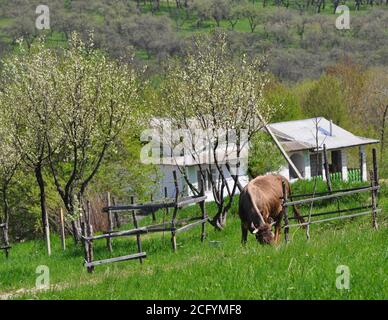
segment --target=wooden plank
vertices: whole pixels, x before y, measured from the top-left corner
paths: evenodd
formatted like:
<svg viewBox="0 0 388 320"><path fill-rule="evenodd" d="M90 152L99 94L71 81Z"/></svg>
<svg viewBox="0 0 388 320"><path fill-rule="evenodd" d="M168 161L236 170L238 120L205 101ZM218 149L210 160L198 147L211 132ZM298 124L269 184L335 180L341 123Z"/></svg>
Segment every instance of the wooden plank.
<svg viewBox="0 0 388 320"><path fill-rule="evenodd" d="M155 222L156 220L156 216L155 211L150 212L152 213L152 221ZM150 202L153 203L153 195L151 194L150 198Z"/></svg>
<svg viewBox="0 0 388 320"><path fill-rule="evenodd" d="M114 216L117 229L118 228L122 227L121 226L121 223L120 218L118 214L118 212L114 212ZM116 199L114 196L112 199L113 206L116 206Z"/></svg>
<svg viewBox="0 0 388 320"><path fill-rule="evenodd" d="M108 207L103 208L103 212L109 212L107 211L118 212L126 212L134 210L139 210L151 212L160 209L167 208L171 208L175 207L175 203L171 201L172 202L163 203L143 204L123 205L114 206Z"/></svg>
<svg viewBox="0 0 388 320"><path fill-rule="evenodd" d="M60 218L59 216L60 224L60 237L62 250L65 251L66 249L66 241L65 234L64 217L63 210L64 209L60 208Z"/></svg>
<svg viewBox="0 0 388 320"><path fill-rule="evenodd" d="M377 194L373 187L371 193L372 218L372 225L374 229L378 229L377 220ZM375 170L374 170L370 172L371 186L374 187L376 186L375 174Z"/></svg>
<svg viewBox="0 0 388 320"><path fill-rule="evenodd" d="M373 148L372 150L373 166L373 170L374 176L376 183L377 186L379 183L378 167L377 162L377 152L376 148Z"/></svg>
<svg viewBox="0 0 388 320"><path fill-rule="evenodd" d="M186 231L194 227L202 224L208 220L207 218L203 219L202 219L190 224L184 226L180 228L176 229L176 233L178 233Z"/></svg>
<svg viewBox="0 0 388 320"><path fill-rule="evenodd" d="M142 249L141 238L140 234L137 234L136 237L138 252L138 253L142 252ZM132 210L132 214L133 224L135 228L138 228L138 223L135 210ZM134 204L134 196L131 196L131 204ZM144 259L140 258L139 259L140 264L142 264Z"/></svg>
<svg viewBox="0 0 388 320"><path fill-rule="evenodd" d="M177 205L179 209L190 204L200 203L201 202L207 199L207 196L198 196L194 197L191 197L185 198L181 200L179 200Z"/></svg>
<svg viewBox="0 0 388 320"><path fill-rule="evenodd" d="M295 227L300 227L312 224L320 223L330 221L343 219L356 217L370 214L370 211L365 211L367 212L363 212L349 215L339 216L336 217L319 220L312 221L298 224L288 225L288 228ZM377 209L377 212L380 212L381 210L382 209ZM285 227L286 226L282 227L285 228Z"/></svg>
<svg viewBox="0 0 388 320"><path fill-rule="evenodd" d="M283 202L283 212L285 225L284 228L285 238L285 242L288 243L289 241L289 227L288 212L288 208L286 205L287 201L287 197L286 184L284 179L282 179L282 184Z"/></svg>
<svg viewBox="0 0 388 320"><path fill-rule="evenodd" d="M119 231L105 234L93 236L89 236L83 237L84 239L88 241L95 240L112 238L124 236L127 236L141 234L147 233L148 231L146 227L141 227L143 228L131 229L132 230Z"/></svg>
<svg viewBox="0 0 388 320"><path fill-rule="evenodd" d="M377 186L375 187L366 187L362 189L356 189L344 192L340 192L333 194L318 197L312 198L304 199L288 202L283 205L287 206L300 205L300 204L309 203L316 201L318 201L330 199L341 197L353 194L365 192L368 192L374 189L377 190L380 188Z"/></svg>
<svg viewBox="0 0 388 320"><path fill-rule="evenodd" d="M369 186L364 186L360 187L344 189L332 190L332 192L331 193L327 191L321 192L310 193L302 194L292 194L291 198L295 198L306 197L312 196L325 195L343 192L355 190L362 190L366 188L369 188Z"/></svg>
<svg viewBox="0 0 388 320"><path fill-rule="evenodd" d="M264 120L260 114L258 114L259 119L260 119L264 126L264 127L275 143L275 144L286 160L292 168L298 177L299 179L303 179L302 175L301 174L291 159L283 148L280 143L276 137L273 133L269 126L266 124Z"/></svg>
<svg viewBox="0 0 388 320"><path fill-rule="evenodd" d="M174 184L175 188L175 196L174 209L172 217L171 224L172 228L175 228L176 219L178 211L178 205L177 207L179 195L179 189L176 171L173 171ZM171 242L174 253L177 249L176 234L175 229L174 231L171 231Z"/></svg>
<svg viewBox="0 0 388 320"><path fill-rule="evenodd" d="M109 233L113 232L113 220L112 211L110 210L108 210L108 229ZM107 239L107 247L109 252L111 252L113 251L112 242L112 238L110 237L108 238ZM111 197L110 192L107 192L107 206L108 208L111 207Z"/></svg>
<svg viewBox="0 0 388 320"><path fill-rule="evenodd" d="M323 146L324 164L326 179L327 184L328 188L328 190L331 194L332 191L332 187L330 173L329 168L328 157L325 143Z"/></svg>
<svg viewBox="0 0 388 320"><path fill-rule="evenodd" d="M100 265L111 263L120 262L136 259L144 258L147 256L145 251L140 253L138 253L124 256L112 258L90 262L85 261L85 265L87 268L94 267Z"/></svg>
<svg viewBox="0 0 388 320"><path fill-rule="evenodd" d="M168 192L167 187L164 187L164 192L165 200L165 202L167 198L168 200ZM166 209L166 213L168 216L169 212L169 208L165 208Z"/></svg>
<svg viewBox="0 0 388 320"><path fill-rule="evenodd" d="M315 213L311 214L311 216L312 217L314 217L326 215L337 214L347 212L356 211L364 209L369 209L373 207L370 204L369 206L365 206L354 208L345 209L339 210L330 211ZM295 217L289 217L289 220L296 220L299 218ZM304 215L301 216L304 218L309 217L310 215L308 214Z"/></svg>
<svg viewBox="0 0 388 320"><path fill-rule="evenodd" d="M202 215L202 222L203 220L201 231L201 242L203 242L205 240L206 236L206 226L208 219L207 213L206 211L205 200L204 200L199 203L199 204ZM200 195L203 196L205 195L205 185L202 175L201 178L201 188Z"/></svg>

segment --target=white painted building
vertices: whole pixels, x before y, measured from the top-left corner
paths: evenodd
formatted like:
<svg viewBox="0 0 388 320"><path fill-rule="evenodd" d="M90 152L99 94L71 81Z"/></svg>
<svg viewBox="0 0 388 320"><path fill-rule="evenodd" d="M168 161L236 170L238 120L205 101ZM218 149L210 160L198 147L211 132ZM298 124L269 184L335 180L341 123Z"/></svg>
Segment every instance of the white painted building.
<svg viewBox="0 0 388 320"><path fill-rule="evenodd" d="M173 174L175 170L177 177L179 190L183 196L192 196L193 193L185 180L185 175L195 188L200 189L201 174L200 167L205 174L205 194L207 197L207 201L214 201L212 186L210 181L209 172L211 172L213 181L222 181L215 163L213 149L210 148L211 143L197 137L185 142L180 140L179 134L173 133L170 128L170 123L167 119L156 118L151 121L151 127L159 130L157 134L152 135L153 139L153 150L160 155L159 163L160 175L158 198L164 198L166 190L168 197L175 197L175 188ZM236 145L228 139L228 143L221 141L216 149L216 154L217 164L221 167L223 175L230 190L234 187L234 179L226 166L227 161L231 166L237 162ZM247 172L248 152L248 146L245 144L240 153L240 167L238 173L240 185L244 187L249 181ZM193 122L193 127L190 132L195 134L195 130L198 126ZM193 152L192 143L194 139L197 142L196 147ZM227 196L226 188L223 195ZM235 194L239 193L238 187ZM184 170L185 174L181 171Z"/></svg>
<svg viewBox="0 0 388 320"><path fill-rule="evenodd" d="M291 159L294 164L304 178L309 179L315 176L321 176L326 181L324 166L323 153L323 146L325 143L328 156L329 168L330 174L343 180L356 177L363 181L367 181L367 173L365 147L366 145L379 143L378 140L371 139L357 136L322 117L315 118L275 123L269 125L269 127ZM347 150L355 147L359 148L359 156L360 162L358 168L348 168ZM288 166L282 168L279 173L292 180L297 177L293 169Z"/></svg>

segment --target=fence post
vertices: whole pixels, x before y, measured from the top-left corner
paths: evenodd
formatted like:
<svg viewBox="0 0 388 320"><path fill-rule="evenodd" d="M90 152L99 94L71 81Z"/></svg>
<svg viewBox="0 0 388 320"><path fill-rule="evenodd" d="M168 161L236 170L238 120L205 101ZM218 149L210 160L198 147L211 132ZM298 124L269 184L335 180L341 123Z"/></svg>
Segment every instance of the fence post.
<svg viewBox="0 0 388 320"><path fill-rule="evenodd" d="M171 240L174 253L175 252L177 248L176 238L175 223L176 218L178 210L178 203L179 191L178 182L177 178L176 171L173 171L173 175L175 188L175 203L174 210L171 222L172 231L171 232Z"/></svg>
<svg viewBox="0 0 388 320"><path fill-rule="evenodd" d="M65 229L64 220L63 208L60 208L60 234L62 250L65 251L66 249ZM82 228L82 225L81 226Z"/></svg>
<svg viewBox="0 0 388 320"><path fill-rule="evenodd" d="M372 149L373 163L373 167L374 179L378 186L379 180L378 172L377 157L377 152L376 148L374 148Z"/></svg>
<svg viewBox="0 0 388 320"><path fill-rule="evenodd" d="M370 173L371 187L373 188L371 192L372 206L372 224L373 228L378 229L376 216L377 214L377 190L374 189L377 187L375 176L375 174L371 169Z"/></svg>
<svg viewBox="0 0 388 320"><path fill-rule="evenodd" d="M167 187L164 187L164 194L166 200L168 197L168 192ZM166 211L167 216L169 213L169 209L167 206ZM164 221L163 222L164 224Z"/></svg>
<svg viewBox="0 0 388 320"><path fill-rule="evenodd" d="M142 251L141 237L140 234L137 234L136 237L138 252L141 253ZM132 214L133 224L136 229L138 228L138 223L136 215L135 210L132 210ZM131 204L133 205L134 203L134 196L131 196L130 199ZM139 258L139 260L141 264L143 263L143 259L141 258Z"/></svg>
<svg viewBox="0 0 388 320"><path fill-rule="evenodd" d="M207 215L205 205L205 200L204 200L200 202L200 207L202 215L202 219L206 219L207 217ZM206 236L206 225L207 221L204 221L202 224L201 240L202 242L205 240ZM200 182L201 182L200 196L204 196L205 194L205 189L203 177L201 176Z"/></svg>
<svg viewBox="0 0 388 320"><path fill-rule="evenodd" d="M5 255L7 259L9 256L9 248L10 244L9 244L8 227L8 222L6 219L4 227L2 231L3 231L3 237L5 249Z"/></svg>
<svg viewBox="0 0 388 320"><path fill-rule="evenodd" d="M152 212L152 221L155 222L156 221L156 217L154 209ZM153 194L151 194L150 197L150 201L152 204L153 200Z"/></svg>
<svg viewBox="0 0 388 320"><path fill-rule="evenodd" d="M288 211L288 206L284 205L287 203L287 197L286 184L284 179L282 179L282 184L283 200L282 198L283 212L285 225L284 229L285 239L286 245L289 241L289 229L288 224L289 226Z"/></svg>
<svg viewBox="0 0 388 320"><path fill-rule="evenodd" d="M331 179L329 169L328 158L327 153L326 146L324 143L323 147L324 163L324 167L326 176L326 180L328 188L328 190L331 194L332 190Z"/></svg>
<svg viewBox="0 0 388 320"><path fill-rule="evenodd" d="M114 212L114 216L117 229L118 228L122 227L121 226L120 218L118 213L116 212ZM112 197L112 200L113 206L116 206L116 198L114 197Z"/></svg>
<svg viewBox="0 0 388 320"><path fill-rule="evenodd" d="M88 237L92 237L93 235L93 228L91 224L91 208L90 201L87 201L87 206L86 219L87 223L86 228L86 232ZM88 245L88 254L89 262L92 262L94 257L93 250L93 240L89 240L87 241ZM94 268L95 267L91 266L89 267L88 268L88 272L91 273L93 272Z"/></svg>
<svg viewBox="0 0 388 320"><path fill-rule="evenodd" d="M113 220L112 213L110 209L108 209L108 233L111 233L113 230ZM109 237L107 240L107 247L110 253L111 252L113 251L112 246L112 239ZM108 208L111 207L111 197L110 192L107 192L107 206Z"/></svg>
<svg viewBox="0 0 388 320"><path fill-rule="evenodd" d="M373 222L373 227L378 230L377 217L378 197L378 192L379 192L378 188L379 184L378 167L377 162L377 152L376 148L373 148L372 151L373 159L374 185L376 188L376 190L374 190L374 200L375 204Z"/></svg>

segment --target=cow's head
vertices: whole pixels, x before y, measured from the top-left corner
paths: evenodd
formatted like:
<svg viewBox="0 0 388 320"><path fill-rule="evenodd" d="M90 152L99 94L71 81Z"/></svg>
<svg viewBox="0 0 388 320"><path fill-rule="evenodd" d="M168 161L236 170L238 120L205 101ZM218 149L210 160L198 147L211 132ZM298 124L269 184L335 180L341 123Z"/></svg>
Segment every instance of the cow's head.
<svg viewBox="0 0 388 320"><path fill-rule="evenodd" d="M274 234L272 231L272 225L267 223L265 223L261 225L253 232L255 234L257 241L263 244L272 244L274 241Z"/></svg>

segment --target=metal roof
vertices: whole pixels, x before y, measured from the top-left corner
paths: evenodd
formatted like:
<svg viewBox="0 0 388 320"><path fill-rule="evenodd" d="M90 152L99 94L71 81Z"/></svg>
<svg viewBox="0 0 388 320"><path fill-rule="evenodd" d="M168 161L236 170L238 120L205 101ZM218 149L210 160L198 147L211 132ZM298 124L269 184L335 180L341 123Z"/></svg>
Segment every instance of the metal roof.
<svg viewBox="0 0 388 320"><path fill-rule="evenodd" d="M379 140L362 137L357 136L333 123L323 117L305 119L268 124L273 132L280 140L280 142L287 152L311 149L316 150L316 134L318 128L318 141L319 149L323 148L324 143L326 146L327 150L358 146L370 144L379 143Z"/></svg>

